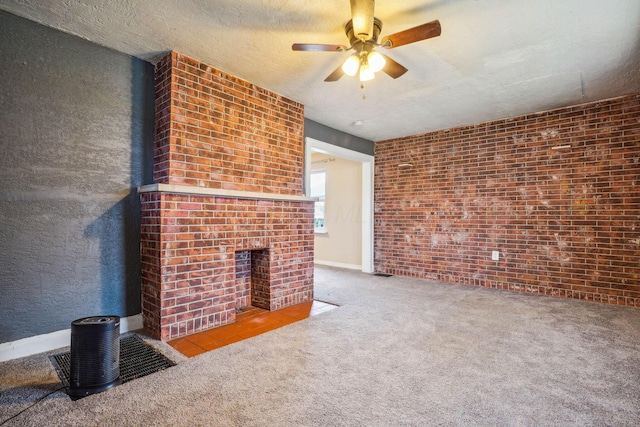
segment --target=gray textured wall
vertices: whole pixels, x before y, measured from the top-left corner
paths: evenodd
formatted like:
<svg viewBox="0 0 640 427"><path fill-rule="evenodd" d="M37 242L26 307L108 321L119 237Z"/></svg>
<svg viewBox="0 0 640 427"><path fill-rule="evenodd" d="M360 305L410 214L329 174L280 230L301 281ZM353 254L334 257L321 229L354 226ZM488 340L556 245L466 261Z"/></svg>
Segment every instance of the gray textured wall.
<svg viewBox="0 0 640 427"><path fill-rule="evenodd" d="M0 214L0 343L68 328L74 319L85 316L109 314L128 316L140 313L139 199L135 187L152 181L153 133L153 65L0 11Z"/></svg>
<svg viewBox="0 0 640 427"><path fill-rule="evenodd" d="M334 129L316 122L309 119L304 119L304 137L309 137L322 142L328 143L372 156L374 155L374 142Z"/></svg>

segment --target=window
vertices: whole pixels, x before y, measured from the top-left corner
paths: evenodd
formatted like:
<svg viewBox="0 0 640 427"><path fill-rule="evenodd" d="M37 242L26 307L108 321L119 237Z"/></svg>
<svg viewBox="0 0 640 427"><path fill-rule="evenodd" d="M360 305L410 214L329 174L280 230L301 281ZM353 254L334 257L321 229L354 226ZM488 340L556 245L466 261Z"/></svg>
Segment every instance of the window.
<svg viewBox="0 0 640 427"><path fill-rule="evenodd" d="M318 197L318 201L315 202L314 225L314 232L325 232L325 200L326 178L326 172L322 170L311 171L310 177L311 191L310 197Z"/></svg>

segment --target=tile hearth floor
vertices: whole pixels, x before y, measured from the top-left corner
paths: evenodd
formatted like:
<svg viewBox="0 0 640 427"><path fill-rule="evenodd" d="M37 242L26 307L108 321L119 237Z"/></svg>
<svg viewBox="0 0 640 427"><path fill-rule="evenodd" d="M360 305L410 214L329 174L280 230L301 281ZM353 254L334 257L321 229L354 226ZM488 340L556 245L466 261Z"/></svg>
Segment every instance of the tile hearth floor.
<svg viewBox="0 0 640 427"><path fill-rule="evenodd" d="M227 325L168 341L169 345L187 357L191 357L246 339L256 336L281 327L336 308L336 305L314 300L315 301L299 304L274 311L270 311L254 307L248 307L241 312L237 314L235 323Z"/></svg>

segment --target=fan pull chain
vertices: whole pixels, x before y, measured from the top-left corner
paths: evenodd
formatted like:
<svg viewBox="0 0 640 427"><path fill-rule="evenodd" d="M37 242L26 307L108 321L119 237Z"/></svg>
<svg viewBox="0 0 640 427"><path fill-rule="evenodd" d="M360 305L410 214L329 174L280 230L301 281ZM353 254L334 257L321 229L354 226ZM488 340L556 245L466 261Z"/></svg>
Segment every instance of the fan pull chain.
<svg viewBox="0 0 640 427"><path fill-rule="evenodd" d="M366 95L364 91L364 89L365 87L363 82L361 82L361 86L360 86L363 92L362 93L362 99L365 100L366 100Z"/></svg>

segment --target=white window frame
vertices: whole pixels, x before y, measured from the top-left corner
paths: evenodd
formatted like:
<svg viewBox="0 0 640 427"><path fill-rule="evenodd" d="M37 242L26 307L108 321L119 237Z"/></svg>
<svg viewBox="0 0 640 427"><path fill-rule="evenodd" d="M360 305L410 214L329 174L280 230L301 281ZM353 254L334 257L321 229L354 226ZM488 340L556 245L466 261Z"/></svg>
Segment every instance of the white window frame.
<svg viewBox="0 0 640 427"><path fill-rule="evenodd" d="M326 222L326 218L324 210L326 205L325 206L326 194L326 183L327 173L325 169L316 169L311 171L310 170L309 178L311 181L311 177L315 174L323 174L325 183L324 184L324 188L321 195L312 193L310 197L317 197L319 201L315 202L316 206L320 203L322 203L323 211L323 216L322 218L323 222L322 226L318 227L316 225L316 221L315 210L314 213L314 233L327 233Z"/></svg>

